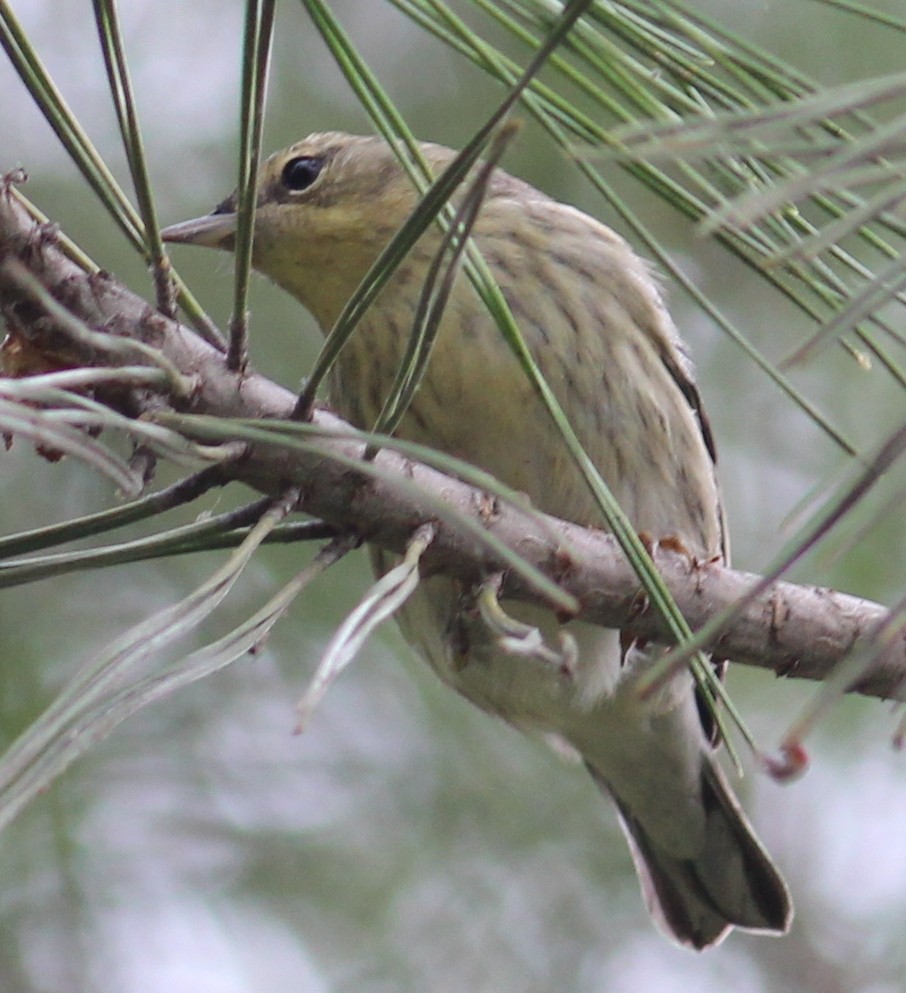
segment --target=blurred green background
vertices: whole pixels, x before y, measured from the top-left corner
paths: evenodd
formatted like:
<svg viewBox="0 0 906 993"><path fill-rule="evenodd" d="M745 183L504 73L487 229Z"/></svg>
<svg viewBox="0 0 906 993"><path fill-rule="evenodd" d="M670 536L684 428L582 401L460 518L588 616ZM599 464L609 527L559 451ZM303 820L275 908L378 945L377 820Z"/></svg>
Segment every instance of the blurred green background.
<svg viewBox="0 0 906 993"><path fill-rule="evenodd" d="M693 991L891 993L906 989L906 769L889 744L898 716L878 701L846 700L828 715L809 743L813 766L803 780L782 788L752 770L739 787L750 813L791 884L798 911L792 935L780 941L737 934L703 957L672 947L649 923L614 815L583 774L445 691L387 627L330 693L304 736L293 736L294 706L331 632L370 582L362 554L320 579L276 630L264 652L137 715L47 791L5 834L0 872L0 986L4 991L356 993L600 993ZM205 212L233 187L242 6L215 0L131 0L121 14L162 220L166 223ZM719 446L736 565L762 570L844 465L838 453L678 291L670 306L692 349ZM139 565L7 591L0 598L0 733L7 742L43 708L82 661L133 622L179 598L214 569L218 555ZM346 0L333 7L419 136L457 146L499 98L498 87L376 0ZM101 264L150 297L148 275L97 206L8 66L0 59L0 172L22 165L31 176L25 192ZM826 84L900 69L906 37L806 0L714 0L700 6ZM813 329L756 277L615 171L615 179L678 262L768 355L778 361ZM316 129L371 130L299 5L284 4L279 11L265 148L278 148ZM62 90L119 177L128 186L88 5L67 0L23 0L13 5ZM891 603L902 594L906 523L894 496L905 482L902 469L833 538L799 566L796 577ZM70 461L50 466L19 441L0 454L3 531L32 527L116 503L109 486ZM829 350L794 379L848 433L868 447L903 417L903 395L877 371L862 371L840 351ZM257 368L293 388L316 352L318 333L299 306L262 281L254 282L251 360ZM814 689L739 667L729 685L764 747L771 749ZM611 221L576 172L528 126L504 162L510 171ZM311 553L297 547L261 553L211 635L254 608ZM229 317L231 268L226 257L181 250L175 262L218 322ZM902 14L900 0L873 6Z"/></svg>

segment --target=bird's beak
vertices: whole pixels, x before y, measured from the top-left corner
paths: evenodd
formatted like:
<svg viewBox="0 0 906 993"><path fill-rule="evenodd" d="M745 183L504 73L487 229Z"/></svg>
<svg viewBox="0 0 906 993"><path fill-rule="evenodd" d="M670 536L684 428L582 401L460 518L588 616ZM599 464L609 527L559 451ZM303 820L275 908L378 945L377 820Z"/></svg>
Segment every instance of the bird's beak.
<svg viewBox="0 0 906 993"><path fill-rule="evenodd" d="M234 247L237 222L237 215L231 212L215 213L182 222L163 228L160 234L165 242L194 245L230 251Z"/></svg>

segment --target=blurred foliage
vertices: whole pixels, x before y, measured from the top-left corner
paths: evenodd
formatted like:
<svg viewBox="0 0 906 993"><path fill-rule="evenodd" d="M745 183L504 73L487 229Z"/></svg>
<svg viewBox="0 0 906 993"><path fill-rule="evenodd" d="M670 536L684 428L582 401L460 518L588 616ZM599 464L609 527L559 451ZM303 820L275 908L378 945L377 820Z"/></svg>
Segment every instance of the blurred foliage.
<svg viewBox="0 0 906 993"><path fill-rule="evenodd" d="M2 985L9 990L144 990L532 991L575 990L896 991L902 987L906 880L902 759L888 750L894 722L876 702L845 700L812 739L812 772L792 788L749 778L743 791L766 843L790 879L799 912L793 934L782 942L737 935L703 959L672 948L649 925L616 823L583 775L440 688L390 628L374 639L354 672L337 682L303 737L292 737L293 706L331 633L368 585L367 569L357 556L328 571L275 630L265 652L140 713L49 790L8 829L0 900ZM242 13L215 0L123 4L124 39L159 216L164 223L207 210L235 185ZM693 351L717 438L737 565L761 571L838 478L848 461L807 415L786 399L693 302L674 289L670 306ZM136 565L5 591L0 599L0 733L8 742L40 712L84 658L123 629L184 596L222 561L211 554ZM380 0L348 0L331 5L418 136L459 147L502 97L499 86ZM677 266L775 363L815 330L797 307L613 165L596 163ZM813 0L712 3L696 5L826 85L899 71L906 36ZM151 281L65 158L9 67L0 62L3 170L22 164L30 174L27 194L100 263L152 298ZM369 123L298 4L279 8L263 148L281 147L314 130L369 131ZM124 187L128 178L93 26L84 6L27 0L15 10L76 113ZM903 467L833 537L796 566L795 576L892 603L902 593ZM862 449L868 449L903 421L903 391L877 364L863 369L840 349L828 349L789 376ZM3 456L4 531L39 526L115 504L110 487L76 464L49 465L18 443ZM255 367L292 387L310 366L320 341L308 316L283 295L256 279L251 286L251 356ZM622 228L563 154L530 121L504 162L508 170ZM809 696L809 687L770 683L764 673L735 672L730 683L758 737L769 746ZM297 548L264 549L227 603L234 618L244 617L310 554ZM225 327L232 307L231 263L186 252L179 269L218 323ZM522 64L528 51L497 27L487 37ZM473 25L488 23L471 4L455 7ZM203 509L219 513L233 498L212 494ZM201 628L198 641L219 635L227 620Z"/></svg>

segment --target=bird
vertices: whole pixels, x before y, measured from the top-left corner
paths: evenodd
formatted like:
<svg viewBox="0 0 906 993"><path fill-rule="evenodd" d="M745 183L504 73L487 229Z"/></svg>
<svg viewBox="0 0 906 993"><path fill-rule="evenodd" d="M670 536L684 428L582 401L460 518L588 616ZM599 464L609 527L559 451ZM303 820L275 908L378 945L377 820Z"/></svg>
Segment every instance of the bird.
<svg viewBox="0 0 906 993"><path fill-rule="evenodd" d="M425 579L396 617L404 635L443 681L478 707L578 759L616 807L651 915L666 935L687 948L702 949L718 944L734 927L778 935L788 931L792 916L791 898L782 877L761 845L717 763L688 671L677 673L652 699L642 699L637 685L657 651L620 632L577 621L568 622L576 659L568 668L514 655L490 632L458 582L438 574ZM639 534L676 540L697 560L729 560L713 437L687 355L652 268L622 237L598 220L495 167L471 233L515 318L523 339L586 451ZM377 256L419 203L420 195L387 140L323 131L267 157L258 171L252 261L254 268L296 298L327 333ZM442 316L426 371L396 434L466 460L528 497L538 510L584 526L605 527L600 511L545 408L465 273L458 273ZM442 232L433 224L412 247L343 348L330 376L328 403L341 417L363 430L375 426L403 355L429 267L441 248ZM165 241L231 251L235 248L238 197L235 191L207 215L164 228ZM562 622L542 607L505 602L507 612L556 643ZM436 176L456 155L442 145L422 141L418 148ZM373 548L372 562L379 575L396 564L391 554Z"/></svg>

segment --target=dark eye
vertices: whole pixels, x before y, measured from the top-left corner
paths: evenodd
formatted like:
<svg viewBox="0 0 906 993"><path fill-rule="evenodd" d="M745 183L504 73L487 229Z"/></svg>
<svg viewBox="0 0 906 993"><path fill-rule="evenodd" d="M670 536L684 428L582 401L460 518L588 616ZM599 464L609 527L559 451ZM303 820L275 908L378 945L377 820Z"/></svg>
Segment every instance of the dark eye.
<svg viewBox="0 0 906 993"><path fill-rule="evenodd" d="M317 157L303 156L289 160L282 170L282 182L287 189L295 191L302 191L308 188L315 181L324 165L324 159Z"/></svg>

